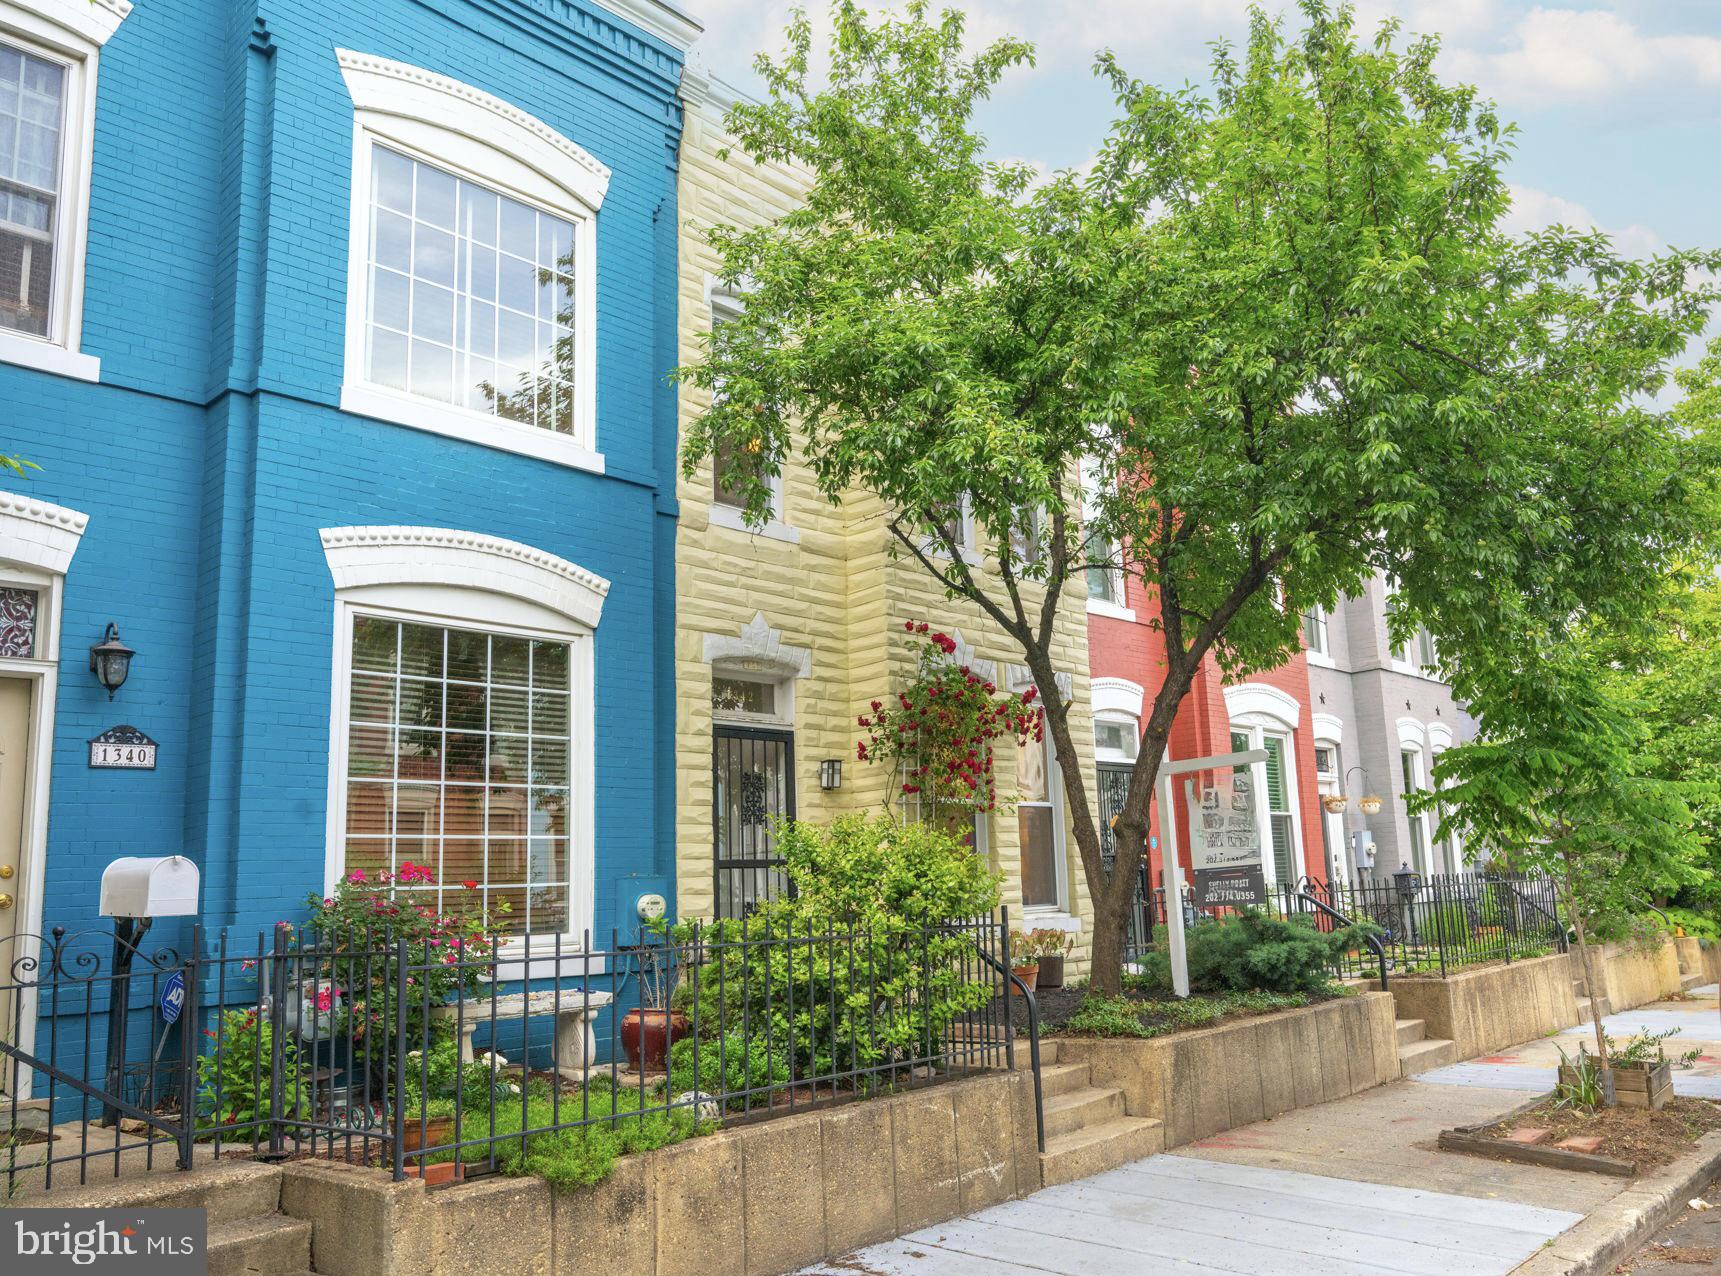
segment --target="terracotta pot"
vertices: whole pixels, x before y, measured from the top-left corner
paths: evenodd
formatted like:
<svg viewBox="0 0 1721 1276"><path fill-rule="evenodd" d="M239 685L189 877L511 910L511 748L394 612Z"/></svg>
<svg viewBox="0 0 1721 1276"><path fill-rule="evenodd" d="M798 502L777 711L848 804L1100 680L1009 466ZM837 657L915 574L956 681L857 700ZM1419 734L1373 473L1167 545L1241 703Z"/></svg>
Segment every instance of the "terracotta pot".
<svg viewBox="0 0 1721 1276"><path fill-rule="evenodd" d="M407 1154L415 1153L425 1148L438 1148L453 1142L455 1122L452 1116L433 1117L421 1122L419 1118L409 1115L404 1122L402 1143L403 1151Z"/></svg>
<svg viewBox="0 0 1721 1276"><path fill-rule="evenodd" d="M1030 991L1034 990L1037 984L1039 969L1038 961L1012 967L1012 973L1020 979ZM1012 995L1021 995L1020 991L1012 982L1011 989Z"/></svg>
<svg viewBox="0 0 1721 1276"><path fill-rule="evenodd" d="M1040 988L1053 989L1061 988L1065 980L1065 954L1042 955L1039 959L1036 986Z"/></svg>
<svg viewBox="0 0 1721 1276"><path fill-rule="evenodd" d="M682 1012L652 1008L627 1010L620 1021L619 1034L631 1067L637 1071L643 1064L646 1069L664 1070L668 1050L672 1042L686 1035L690 1026Z"/></svg>

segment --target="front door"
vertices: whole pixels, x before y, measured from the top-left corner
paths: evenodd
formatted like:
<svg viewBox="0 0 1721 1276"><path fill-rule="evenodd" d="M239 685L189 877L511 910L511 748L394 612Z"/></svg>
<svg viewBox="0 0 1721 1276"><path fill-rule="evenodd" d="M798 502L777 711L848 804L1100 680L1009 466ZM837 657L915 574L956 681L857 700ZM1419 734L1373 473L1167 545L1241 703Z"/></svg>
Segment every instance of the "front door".
<svg viewBox="0 0 1721 1276"><path fill-rule="evenodd" d="M778 818L794 818L793 732L722 724L714 729L713 804L717 916L737 919L761 902L789 891L782 858L776 853L773 823Z"/></svg>
<svg viewBox="0 0 1721 1276"><path fill-rule="evenodd" d="M16 951L22 908L20 897L24 863L25 830L24 821L29 767L32 682L22 678L0 678L0 1039L11 1043L16 1036L18 1007L10 991L20 953ZM11 1068L0 1068L0 1093L5 1093L10 1082Z"/></svg>

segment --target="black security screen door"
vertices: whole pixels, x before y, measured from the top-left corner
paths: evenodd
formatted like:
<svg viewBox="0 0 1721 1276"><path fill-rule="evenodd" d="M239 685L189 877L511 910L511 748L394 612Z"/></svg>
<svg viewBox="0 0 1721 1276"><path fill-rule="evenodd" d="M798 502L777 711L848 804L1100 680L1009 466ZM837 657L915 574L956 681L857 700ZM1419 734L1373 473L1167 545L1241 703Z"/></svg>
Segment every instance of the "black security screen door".
<svg viewBox="0 0 1721 1276"><path fill-rule="evenodd" d="M717 915L738 919L758 903L790 890L782 859L776 853L770 826L776 817L794 818L793 736L790 732L720 724L714 731L713 801Z"/></svg>
<svg viewBox="0 0 1721 1276"><path fill-rule="evenodd" d="M1102 855L1109 872L1115 859L1116 845L1111 821L1120 812L1127 797L1132 770L1131 765L1100 763L1097 769L1097 787ZM1148 857L1144 856L1137 875L1136 901L1132 913L1129 946L1132 953L1147 946L1151 939L1151 920L1147 906L1151 893L1149 878Z"/></svg>

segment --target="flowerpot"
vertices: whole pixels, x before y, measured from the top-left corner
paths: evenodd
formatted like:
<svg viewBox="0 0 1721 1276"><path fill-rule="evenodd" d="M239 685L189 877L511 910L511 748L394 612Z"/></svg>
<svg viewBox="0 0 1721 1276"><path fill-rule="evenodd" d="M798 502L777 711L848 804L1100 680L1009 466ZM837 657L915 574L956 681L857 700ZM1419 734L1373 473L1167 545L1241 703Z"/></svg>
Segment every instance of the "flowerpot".
<svg viewBox="0 0 1721 1276"><path fill-rule="evenodd" d="M424 1149L441 1148L453 1142L455 1122L453 1116L439 1116L422 1121L417 1117L409 1115L404 1122L402 1142L403 1152L409 1155Z"/></svg>
<svg viewBox="0 0 1721 1276"><path fill-rule="evenodd" d="M1035 962L1016 966L1012 968L1012 972L1026 987L1029 991L1033 991L1036 987L1039 971L1039 963ZM1013 982L1011 988L1012 995L1023 995Z"/></svg>
<svg viewBox="0 0 1721 1276"><path fill-rule="evenodd" d="M1604 1106L1611 1106L1616 1099L1617 1092L1616 1083L1619 1072L1610 1069L1601 1073L1599 1079ZM1561 1064L1558 1069L1558 1080L1561 1085L1571 1087L1578 1086L1580 1079L1579 1068Z"/></svg>
<svg viewBox="0 0 1721 1276"><path fill-rule="evenodd" d="M1658 1109L1664 1106L1672 1096L1672 1062L1664 1059L1650 1063L1634 1064L1615 1064L1613 1070L1618 1103L1623 1106Z"/></svg>
<svg viewBox="0 0 1721 1276"><path fill-rule="evenodd" d="M620 1021L619 1034L631 1067L637 1071L644 1069L664 1070L668 1049L674 1041L686 1035L689 1027L687 1019L681 1012L654 1008L635 1008L626 1012Z"/></svg>
<svg viewBox="0 0 1721 1276"><path fill-rule="evenodd" d="M447 1162L425 1165L410 1165L404 1168L407 1177L421 1177L427 1186L432 1187L444 1185L454 1182L464 1181L464 1165L458 1162Z"/></svg>
<svg viewBox="0 0 1721 1276"><path fill-rule="evenodd" d="M1048 989L1057 989L1063 986L1065 978L1065 955L1061 953L1053 955L1044 955L1039 958L1036 987Z"/></svg>
<svg viewBox="0 0 1721 1276"><path fill-rule="evenodd" d="M1348 799L1339 795L1330 795L1322 798L1322 805L1329 814L1343 814L1348 804Z"/></svg>

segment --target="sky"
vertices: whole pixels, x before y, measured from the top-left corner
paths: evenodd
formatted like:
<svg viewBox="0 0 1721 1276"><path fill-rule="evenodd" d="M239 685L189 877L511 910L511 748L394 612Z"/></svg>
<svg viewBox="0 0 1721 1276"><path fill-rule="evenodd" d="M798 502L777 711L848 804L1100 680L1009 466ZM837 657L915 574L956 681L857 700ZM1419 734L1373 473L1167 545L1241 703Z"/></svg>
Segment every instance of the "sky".
<svg viewBox="0 0 1721 1276"><path fill-rule="evenodd" d="M1630 255L1647 255L1664 247L1721 247L1721 0L1619 0L1538 4L1514 0L1359 0L1357 8L1369 31L1382 16L1398 16L1406 31L1441 35L1440 71L1446 79L1474 83L1520 126L1517 153L1506 174L1514 195L1513 230L1558 223L1604 229ZM1093 156L1113 115L1110 94L1092 74L1093 53L1110 47L1134 76L1169 86L1205 82L1212 39L1244 35L1248 0L947 0L967 13L977 39L1009 32L1036 44L1037 66L1012 72L978 121L995 157L1029 160L1052 168L1081 165ZM756 49L778 50L793 0L683 0L705 28L697 53L712 72L745 89L757 84L749 65ZM1290 0L1265 0L1264 9L1297 20Z"/></svg>

